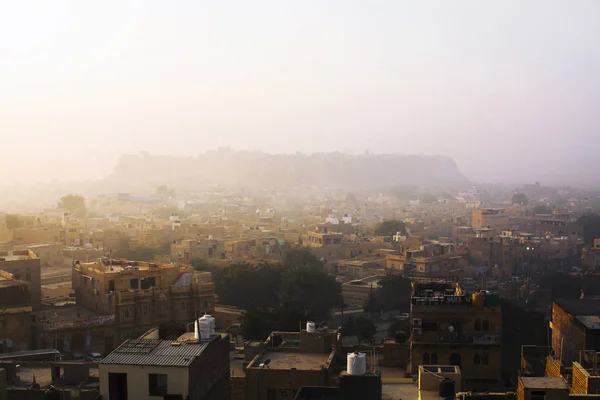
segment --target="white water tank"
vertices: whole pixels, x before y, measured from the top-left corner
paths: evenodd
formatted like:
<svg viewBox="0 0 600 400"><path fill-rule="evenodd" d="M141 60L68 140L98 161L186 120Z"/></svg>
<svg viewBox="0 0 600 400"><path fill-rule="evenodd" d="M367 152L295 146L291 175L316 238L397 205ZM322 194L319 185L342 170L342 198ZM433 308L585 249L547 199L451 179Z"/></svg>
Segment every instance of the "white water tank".
<svg viewBox="0 0 600 400"><path fill-rule="evenodd" d="M205 314L204 316L199 319L204 320L208 322L209 323L210 331L210 335L215 335L216 333L216 322L215 318L208 314Z"/></svg>
<svg viewBox="0 0 600 400"><path fill-rule="evenodd" d="M197 323L193 325L195 325L194 338L196 339L205 340L210 339L211 335L212 335L211 330L212 329L211 325L211 321L203 316L197 320Z"/></svg>
<svg viewBox="0 0 600 400"><path fill-rule="evenodd" d="M365 353L353 352L355 353L348 353L347 358L347 373L351 375L364 375L366 372L366 357Z"/></svg>
<svg viewBox="0 0 600 400"><path fill-rule="evenodd" d="M306 325L306 331L310 333L314 333L316 330L316 326L315 322L311 321L308 321Z"/></svg>

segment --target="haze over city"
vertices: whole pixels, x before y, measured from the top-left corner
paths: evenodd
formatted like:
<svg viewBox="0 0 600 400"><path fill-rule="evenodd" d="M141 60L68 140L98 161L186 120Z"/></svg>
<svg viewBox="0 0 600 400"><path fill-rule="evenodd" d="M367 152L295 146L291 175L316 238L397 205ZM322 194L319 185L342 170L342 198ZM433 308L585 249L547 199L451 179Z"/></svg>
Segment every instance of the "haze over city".
<svg viewBox="0 0 600 400"><path fill-rule="evenodd" d="M600 211L599 148L600 114L600 0L220 0L105 0L0 1L0 399L179 400L564 400L600 398Z"/></svg>
<svg viewBox="0 0 600 400"><path fill-rule="evenodd" d="M596 156L600 115L595 111L600 101L600 26L598 1L439 1L310 1L296 2L266 1L176 2L136 1L91 3L74 1L3 2L0 11L0 107L0 129L4 156L0 159L0 178L4 183L84 180L108 177L122 155L140 153L195 156L222 146L273 153L320 152L424 154L450 156L464 175L474 181L513 182L582 183L600 164Z"/></svg>

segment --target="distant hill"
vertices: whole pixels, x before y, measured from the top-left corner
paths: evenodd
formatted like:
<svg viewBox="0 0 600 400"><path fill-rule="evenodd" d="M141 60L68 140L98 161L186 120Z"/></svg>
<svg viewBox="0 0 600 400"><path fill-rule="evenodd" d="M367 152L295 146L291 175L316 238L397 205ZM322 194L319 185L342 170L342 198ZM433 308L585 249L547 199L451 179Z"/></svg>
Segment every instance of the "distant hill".
<svg viewBox="0 0 600 400"><path fill-rule="evenodd" d="M229 149L220 149L195 157L175 157L144 154L138 155L128 155L121 157L113 172L104 182L120 185L125 183L154 186L164 184L175 186L195 184L208 185L238 185L271 188L283 187L316 186L346 188L359 187L370 188L400 185L437 186L460 185L470 182L459 170L454 162L450 157L411 155L377 155L373 154L353 155L339 153L315 154L277 154L273 155L261 152L234 151Z"/></svg>

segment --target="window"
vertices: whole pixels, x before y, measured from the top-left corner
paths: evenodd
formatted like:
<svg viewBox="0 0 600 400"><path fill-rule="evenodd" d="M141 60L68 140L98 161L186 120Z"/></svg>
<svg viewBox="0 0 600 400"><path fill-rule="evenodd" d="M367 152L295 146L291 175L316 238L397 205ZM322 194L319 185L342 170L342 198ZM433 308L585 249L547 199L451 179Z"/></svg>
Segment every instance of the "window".
<svg viewBox="0 0 600 400"><path fill-rule="evenodd" d="M426 365L429 364L430 364L430 357L429 353L424 353L422 357L422 364Z"/></svg>
<svg viewBox="0 0 600 400"><path fill-rule="evenodd" d="M143 315L147 315L148 309L148 307L147 306L143 306Z"/></svg>
<svg viewBox="0 0 600 400"><path fill-rule="evenodd" d="M181 305L181 309L184 310L186 310L186 301L182 301Z"/></svg>
<svg viewBox="0 0 600 400"><path fill-rule="evenodd" d="M437 322L427 322L423 321L422 324L422 330L425 331L436 331L438 330L438 326Z"/></svg>
<svg viewBox="0 0 600 400"><path fill-rule="evenodd" d="M473 361L475 365L480 365L481 363L481 359L480 355L476 353L474 356L474 361Z"/></svg>
<svg viewBox="0 0 600 400"><path fill-rule="evenodd" d="M436 365L438 362L437 354L435 353L431 353L430 360L431 358L431 364Z"/></svg>
<svg viewBox="0 0 600 400"><path fill-rule="evenodd" d="M490 330L490 326L489 321L485 320L484 319L482 326L482 330L487 332L488 331Z"/></svg>
<svg viewBox="0 0 600 400"><path fill-rule="evenodd" d="M474 324L474 330L477 331L481 331L481 322L480 320L476 320Z"/></svg>
<svg viewBox="0 0 600 400"><path fill-rule="evenodd" d="M138 279L130 279L130 289L138 289L139 281Z"/></svg>
<svg viewBox="0 0 600 400"><path fill-rule="evenodd" d="M175 302L174 307L174 308L177 312L180 308L180 304L179 302Z"/></svg>
<svg viewBox="0 0 600 400"><path fill-rule="evenodd" d="M149 374L149 396L163 396L167 394L167 374Z"/></svg>
<svg viewBox="0 0 600 400"><path fill-rule="evenodd" d="M114 280L110 280L109 283L109 285L108 290L110 291L114 291L115 289L115 284Z"/></svg>
<svg viewBox="0 0 600 400"><path fill-rule="evenodd" d="M484 365L488 365L489 363L489 357L488 355L484 353L481 358L481 364Z"/></svg>

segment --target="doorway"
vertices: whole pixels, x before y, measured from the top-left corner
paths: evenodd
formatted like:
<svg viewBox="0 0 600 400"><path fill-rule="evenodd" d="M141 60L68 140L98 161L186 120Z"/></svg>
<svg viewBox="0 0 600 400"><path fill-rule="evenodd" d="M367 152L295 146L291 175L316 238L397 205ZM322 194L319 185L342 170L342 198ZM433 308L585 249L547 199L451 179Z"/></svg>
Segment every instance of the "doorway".
<svg viewBox="0 0 600 400"><path fill-rule="evenodd" d="M127 373L108 373L109 387L109 400L127 400Z"/></svg>

